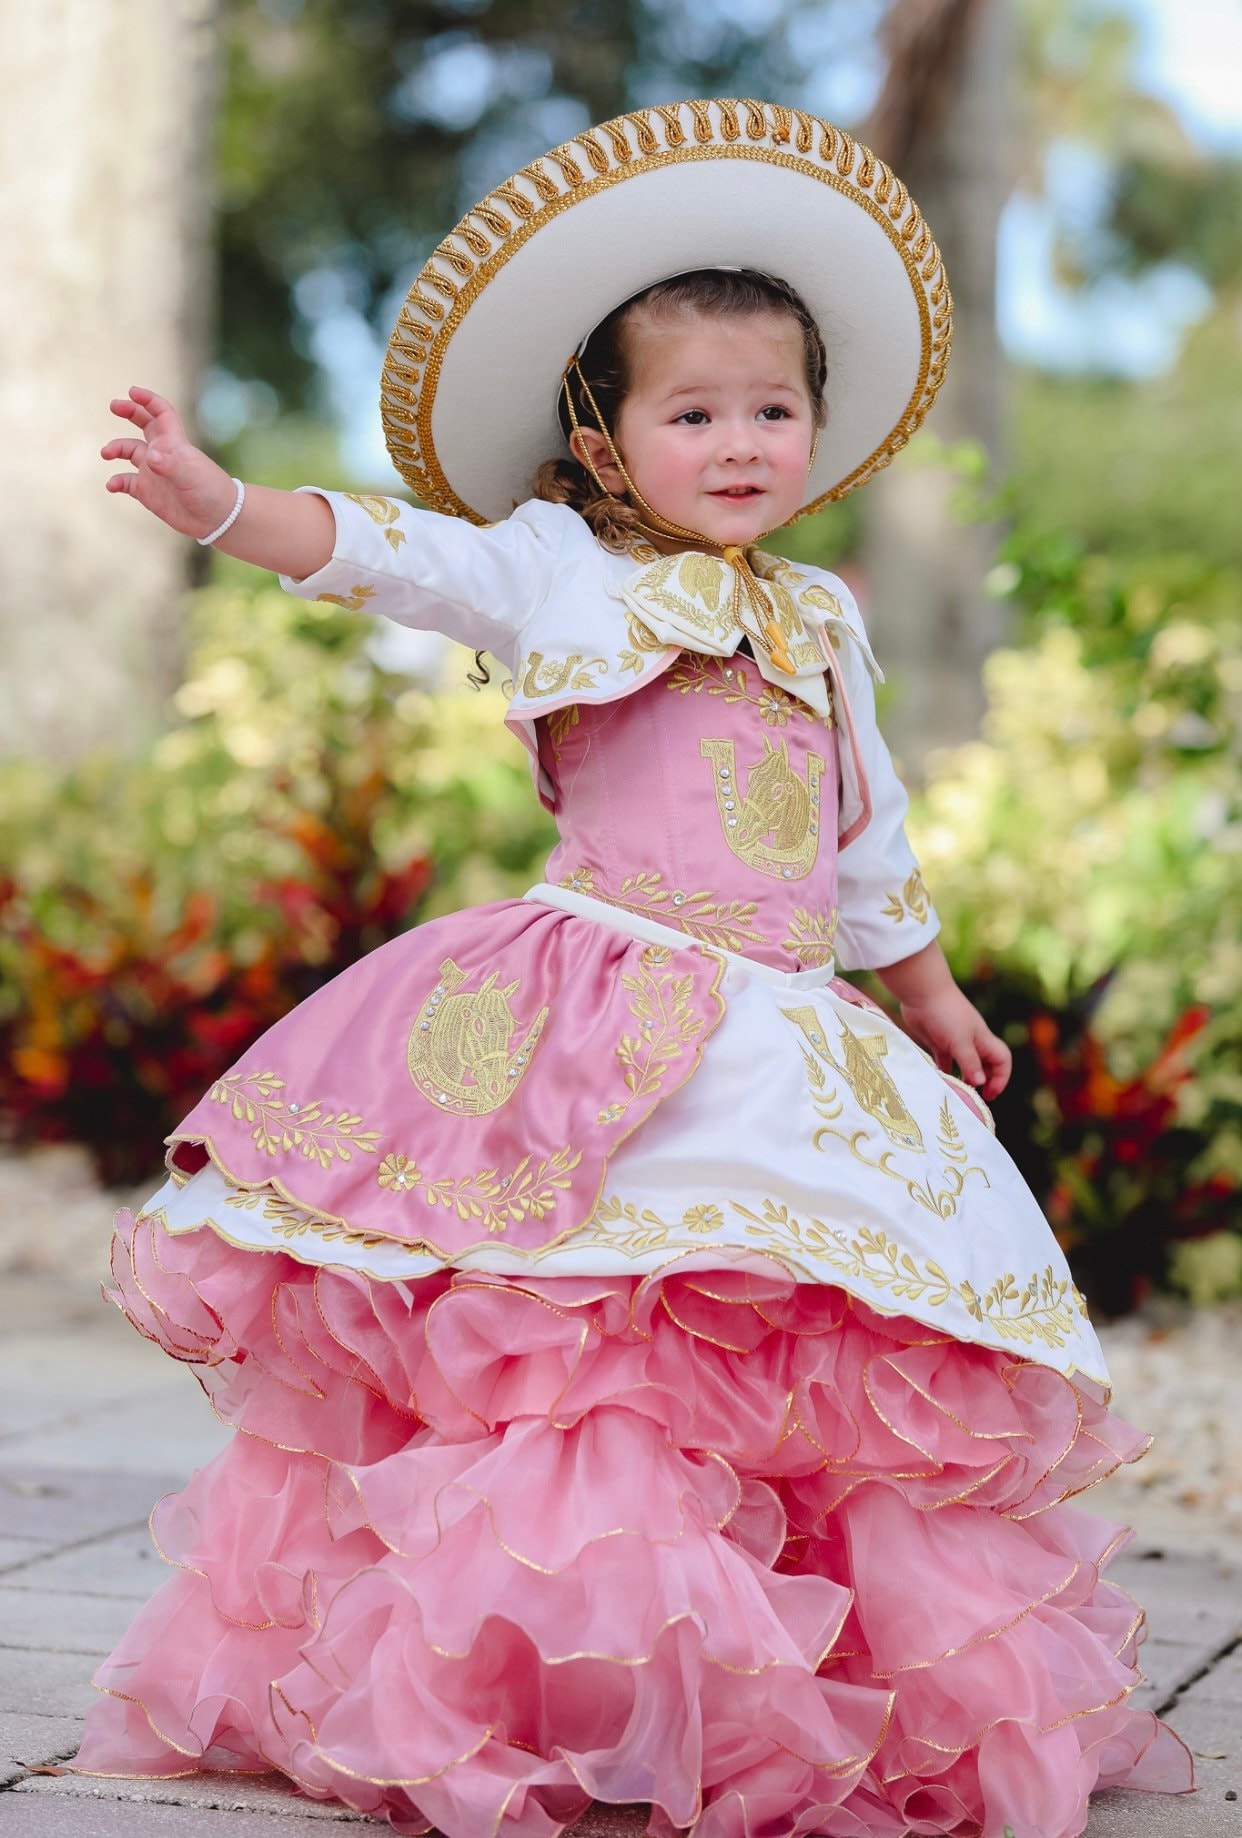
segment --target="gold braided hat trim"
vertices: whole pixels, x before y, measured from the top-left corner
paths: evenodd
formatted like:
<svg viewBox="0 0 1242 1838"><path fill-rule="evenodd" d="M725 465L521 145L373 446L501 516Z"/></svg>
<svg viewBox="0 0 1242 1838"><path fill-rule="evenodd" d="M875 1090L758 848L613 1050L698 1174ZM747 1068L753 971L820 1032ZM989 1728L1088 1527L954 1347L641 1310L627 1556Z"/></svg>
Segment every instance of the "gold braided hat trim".
<svg viewBox="0 0 1242 1838"><path fill-rule="evenodd" d="M433 508L481 523L503 518L525 496L538 463L566 450L556 413L561 373L585 333L620 302L674 272L713 266L748 266L779 275L796 287L821 325L829 354L828 415L800 516L846 494L888 464L925 418L942 381L951 345L951 302L942 261L927 225L897 175L852 137L818 117L763 101L686 101L618 116L535 159L466 214L425 263L400 311L383 366L380 411L393 463L416 494Z"/></svg>

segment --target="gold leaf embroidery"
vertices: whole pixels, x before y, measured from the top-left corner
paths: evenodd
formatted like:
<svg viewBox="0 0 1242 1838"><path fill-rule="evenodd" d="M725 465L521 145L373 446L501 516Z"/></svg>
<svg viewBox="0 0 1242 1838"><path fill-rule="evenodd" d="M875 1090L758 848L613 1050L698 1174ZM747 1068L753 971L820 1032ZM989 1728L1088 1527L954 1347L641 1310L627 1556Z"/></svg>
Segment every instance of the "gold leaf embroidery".
<svg viewBox="0 0 1242 1838"><path fill-rule="evenodd" d="M625 1034L615 1050L630 1097L624 1106L659 1091L669 1065L680 1058L693 1040L702 1032L704 1020L692 1007L694 976L668 970L673 954L667 947L649 946L640 954L638 972L623 975L620 982L629 995L629 1010L639 1024L636 1035Z"/></svg>
<svg viewBox="0 0 1242 1838"><path fill-rule="evenodd" d="M424 1192L429 1205L450 1207L461 1221L481 1220L489 1233L502 1233L508 1225L529 1218L542 1219L557 1208L559 1192L571 1186L570 1176L581 1160L581 1151L574 1153L568 1145L532 1166L533 1156L523 1156L510 1173L500 1177L497 1169L486 1169L468 1176L425 1183Z"/></svg>
<svg viewBox="0 0 1242 1838"><path fill-rule="evenodd" d="M745 702L757 707L768 726L784 727L792 715L798 715L811 724L833 725L832 716L826 718L778 686L768 684L760 678L758 690L752 690L746 667L734 664L721 667L716 663L687 653L664 677L666 688L683 695L700 693L705 690L709 697L720 697L729 705Z"/></svg>
<svg viewBox="0 0 1242 1838"><path fill-rule="evenodd" d="M347 493L343 496L357 505L378 525L383 528L385 540L395 552L406 540L405 532L396 526L400 515L400 508L398 504L381 496Z"/></svg>
<svg viewBox="0 0 1242 1838"><path fill-rule="evenodd" d="M745 794L740 789L733 740L704 738L700 743L701 757L711 762L717 806L724 839L732 854L752 869L774 878L803 879L811 872L819 852L820 782L828 764L820 754L807 754L804 778L790 762L787 739L774 745L764 736L764 756L748 768Z"/></svg>
<svg viewBox="0 0 1242 1838"><path fill-rule="evenodd" d="M491 972L477 990L461 990L467 976L449 957L440 965L440 980L419 1010L409 1035L407 1062L410 1075L424 1096L442 1110L474 1117L494 1113L517 1091L530 1066L549 1011L545 1005L524 1029L509 1007L509 999L519 990L520 978L497 988L497 972Z"/></svg>
<svg viewBox="0 0 1242 1838"><path fill-rule="evenodd" d="M354 584L348 595L320 594L316 596L316 603L332 604L350 611L360 611L374 595L377 589L371 584Z"/></svg>
<svg viewBox="0 0 1242 1838"><path fill-rule="evenodd" d="M599 687L591 673L597 670L606 676L609 666L605 659L598 657L584 661L582 654L572 654L563 659L547 659L540 651L532 651L526 661L521 681L521 693L527 700L536 700L562 694L569 690L577 692L591 691Z"/></svg>
<svg viewBox="0 0 1242 1838"><path fill-rule="evenodd" d="M630 912L651 914L703 944L740 953L747 943L766 943L766 939L753 923L758 908L755 902L736 900L726 902L709 890L687 891L665 887L662 874L655 871L640 871L624 878L615 894L598 881L594 870L581 866L562 878L559 885Z"/></svg>
<svg viewBox="0 0 1242 1838"><path fill-rule="evenodd" d="M507 1175L491 1167L462 1177L428 1180L406 1156L396 1154L386 1157L377 1174L378 1185L412 1195L417 1186L426 1205L451 1208L463 1222L480 1221L489 1234L498 1234L527 1217L542 1219L554 1210L582 1156L566 1146L532 1166L533 1156L525 1155ZM272 1224L275 1235L290 1240L310 1234L324 1241L364 1247L393 1246L418 1256L424 1249L383 1233L361 1231L267 1189L230 1193L227 1204L240 1209L261 1209L261 1217ZM414 1174L402 1185L400 1173Z"/></svg>
<svg viewBox="0 0 1242 1838"><path fill-rule="evenodd" d="M927 923L930 911L930 897L920 871L917 866L907 879L900 894L888 892L886 905L881 909L884 916L889 916L898 924L904 919L908 910L909 916L921 924Z"/></svg>
<svg viewBox="0 0 1242 1838"><path fill-rule="evenodd" d="M348 1112L326 1112L321 1101L290 1101L277 1095L286 1089L286 1081L270 1071L255 1073L229 1073L213 1084L208 1094L209 1100L228 1106L236 1120L252 1124L251 1140L268 1156L294 1152L326 1169L335 1161L350 1162L353 1151L375 1155L380 1132L358 1130L362 1117Z"/></svg>
<svg viewBox="0 0 1242 1838"><path fill-rule="evenodd" d="M579 724L580 718L579 704L567 705L555 711L546 720L554 758L560 761L562 744L570 730Z"/></svg>
<svg viewBox="0 0 1242 1838"><path fill-rule="evenodd" d="M786 935L780 945L806 967L823 968L833 961L836 935L839 921L839 910L835 907L826 912L795 907L789 922Z"/></svg>

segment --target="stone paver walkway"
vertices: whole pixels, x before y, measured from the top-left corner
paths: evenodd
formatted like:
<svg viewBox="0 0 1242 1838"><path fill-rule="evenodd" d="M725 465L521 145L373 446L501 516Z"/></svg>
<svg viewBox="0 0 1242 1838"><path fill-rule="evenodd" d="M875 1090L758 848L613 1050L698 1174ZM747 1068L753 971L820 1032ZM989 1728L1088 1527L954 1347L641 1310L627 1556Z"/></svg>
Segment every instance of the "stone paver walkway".
<svg viewBox="0 0 1242 1838"><path fill-rule="evenodd" d="M59 1764L75 1752L94 1667L165 1573L149 1542L145 1521L153 1501L214 1453L224 1439L190 1374L144 1343L109 1309L77 1292L69 1299L45 1278L11 1280L0 1300L0 1838L326 1838L326 1823L382 1829L345 1811L308 1802L277 1781L202 1775L167 1782L115 1781L33 1771ZM1147 1606L1152 1634L1143 1650L1148 1681L1133 1700L1163 1713L1196 1753L1201 1790L1181 1800L1113 1792L1094 1801L1087 1838L1242 1838L1242 1562L1233 1546L1213 1552L1200 1529L1181 1550L1166 1520L1157 1539L1144 1531L1108 1572ZM600 1808L575 1827L575 1838L638 1838L645 1823L638 1811Z"/></svg>

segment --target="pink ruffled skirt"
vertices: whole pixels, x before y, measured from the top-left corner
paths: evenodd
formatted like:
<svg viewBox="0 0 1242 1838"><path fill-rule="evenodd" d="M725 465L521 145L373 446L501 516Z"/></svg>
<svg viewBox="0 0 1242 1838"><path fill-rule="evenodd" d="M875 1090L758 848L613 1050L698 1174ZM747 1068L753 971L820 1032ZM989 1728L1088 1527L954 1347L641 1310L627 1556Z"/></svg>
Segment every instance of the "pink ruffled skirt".
<svg viewBox="0 0 1242 1838"><path fill-rule="evenodd" d="M932 1834L1070 1838L1084 1830L1088 1793L1108 1784L1179 1793L1194 1785L1189 1752L1153 1715L1128 1710L1144 1616L1100 1571L1128 1534L1064 1502L1143 1449L1146 1439L1109 1413L1094 1383L950 1338L749 1258L729 1270L682 1261L665 1277L522 1279L447 1272L400 1284L232 1247L210 1230L171 1238L153 1221L122 1218L115 1243L116 1298L141 1332L198 1368L218 1415L240 1431L222 1454L154 1510L153 1534L174 1571L104 1666L77 1767L96 1773L174 1775L203 1768L282 1771L306 1794L360 1808L404 1833L551 1838L596 1801L650 1804L650 1833L718 1838Z"/></svg>

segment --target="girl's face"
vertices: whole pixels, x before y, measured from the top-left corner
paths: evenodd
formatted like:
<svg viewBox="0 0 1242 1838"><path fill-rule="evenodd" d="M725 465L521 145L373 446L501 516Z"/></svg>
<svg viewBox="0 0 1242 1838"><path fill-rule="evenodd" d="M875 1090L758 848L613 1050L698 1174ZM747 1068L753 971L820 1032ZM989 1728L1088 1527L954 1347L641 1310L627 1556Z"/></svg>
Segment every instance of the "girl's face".
<svg viewBox="0 0 1242 1838"><path fill-rule="evenodd" d="M815 423L806 377L802 333L795 319L778 311L744 316L711 316L687 312L664 318L644 315L640 306L624 327L630 384L612 433L637 490L664 520L696 532L720 546L743 545L788 521L804 504ZM620 495L626 487L600 435L587 428L584 437L603 483Z"/></svg>

